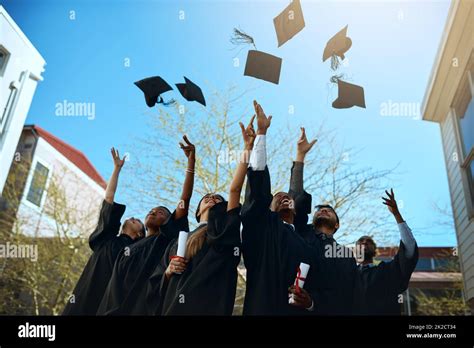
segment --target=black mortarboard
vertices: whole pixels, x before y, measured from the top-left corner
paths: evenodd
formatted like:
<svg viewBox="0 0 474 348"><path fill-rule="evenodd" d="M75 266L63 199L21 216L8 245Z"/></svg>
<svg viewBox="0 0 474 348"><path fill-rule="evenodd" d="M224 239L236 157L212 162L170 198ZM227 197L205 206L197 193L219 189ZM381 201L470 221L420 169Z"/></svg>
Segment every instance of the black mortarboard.
<svg viewBox="0 0 474 348"><path fill-rule="evenodd" d="M245 76L250 76L270 82L278 84L279 82L282 60L281 58L271 55L261 51L254 50L250 50L249 49L244 73Z"/></svg>
<svg viewBox="0 0 474 348"><path fill-rule="evenodd" d="M145 96L146 103L149 107L153 107L157 103L165 103L160 95L168 91L174 89L164 80L158 76L146 78L133 83L141 90L142 90Z"/></svg>
<svg viewBox="0 0 474 348"><path fill-rule="evenodd" d="M337 56L343 60L345 58L344 54L349 50L352 44L351 39L347 35L347 30L348 26L346 26L331 38L327 43L324 50L323 55L323 62L329 58L333 56Z"/></svg>
<svg viewBox="0 0 474 348"><path fill-rule="evenodd" d="M343 81L339 79L338 81L338 98L332 102L332 106L337 109L350 108L353 106L358 106L364 108L366 107L365 102L364 91L363 87Z"/></svg>
<svg viewBox="0 0 474 348"><path fill-rule="evenodd" d="M300 0L294 0L273 20L277 36L278 42L278 47L282 46L285 43L293 37L305 27L305 24L301 7Z"/></svg>
<svg viewBox="0 0 474 348"><path fill-rule="evenodd" d="M185 83L180 83L176 84L177 87L181 94L186 100L191 101L196 101L205 106L206 106L205 98L204 97L201 88L195 84L190 80L188 78L184 77L185 81Z"/></svg>

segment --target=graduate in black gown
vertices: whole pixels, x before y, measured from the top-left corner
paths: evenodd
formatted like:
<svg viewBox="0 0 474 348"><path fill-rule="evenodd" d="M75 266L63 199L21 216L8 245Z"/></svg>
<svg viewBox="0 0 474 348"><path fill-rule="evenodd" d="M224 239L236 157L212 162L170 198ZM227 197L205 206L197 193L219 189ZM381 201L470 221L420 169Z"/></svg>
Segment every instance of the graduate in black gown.
<svg viewBox="0 0 474 348"><path fill-rule="evenodd" d="M215 194L207 194L200 201L195 215L199 225L188 237L186 248L185 258L175 257L178 246L177 241L172 242L164 256L161 264L150 279L151 296L160 301L158 307L154 307L155 314L165 315L231 315L233 311L237 280L237 267L240 261L240 251L241 247L240 234L240 196L248 164L248 160L255 136L253 117L246 129L240 122L245 147L230 186L229 201L225 202L222 196Z"/></svg>
<svg viewBox="0 0 474 348"><path fill-rule="evenodd" d="M398 251L393 260L386 262L383 261L376 265L373 260L376 255L376 245L373 239L369 236L364 236L359 239L356 244L363 252L361 254L362 258L358 260L359 263L356 281L354 304L354 313L361 315L400 315L401 309L401 304L403 301L402 292L408 288L409 281L418 261L418 247L410 229L404 220L398 208L393 191L392 189L390 193L386 191L387 197L383 197L384 203L393 215L398 225L400 232L400 243Z"/></svg>
<svg viewBox="0 0 474 348"><path fill-rule="evenodd" d="M353 299L353 290L356 272L356 264L352 250L337 243L333 237L339 227L339 218L333 208L329 205L318 205L315 210L312 223L308 224L308 216L311 212L311 195L303 189L303 171L305 154L304 150L309 144L303 127L297 150L297 158L292 167L289 193L294 200L296 214L294 220L296 229L310 246L312 259L316 266L313 271L309 286L313 291L301 291L299 295L295 295L296 298L303 297L311 297L313 304L313 315L346 315L352 313Z"/></svg>
<svg viewBox="0 0 474 348"><path fill-rule="evenodd" d="M242 245L243 257L247 272L246 291L243 314L248 315L304 315L312 306L311 298L306 298L303 302L299 300L293 304L289 304L289 290L294 283L301 262L309 264L314 269L307 245L295 229L294 222L294 202L287 193L279 192L272 198L270 178L266 162L265 136L271 121L271 116L267 117L259 104L254 100L254 104L258 125L257 134L247 173L247 183L245 201L242 208L241 217L243 226L242 237Z"/></svg>
<svg viewBox="0 0 474 348"><path fill-rule="evenodd" d="M121 159L118 151L112 148L111 152L114 163L114 170L106 188L105 197L100 210L99 220L95 229L89 238L89 245L93 252L87 263L63 312L62 315L95 315L110 278L112 273L114 263L120 251L125 247L144 236L145 230L143 223L138 219L132 218L126 219L120 231L120 220L126 209L125 205L114 202L114 198L117 187L118 179L121 169L125 162L125 158Z"/></svg>
<svg viewBox="0 0 474 348"><path fill-rule="evenodd" d="M148 279L160 261L171 240L177 237L180 231L189 231L188 220L188 209L193 190L195 158L195 148L184 135L186 145L180 144L188 160L185 179L180 201L175 211L171 213L167 208L160 206L151 209L146 216L145 225L147 232L146 237L123 251L116 261L111 278L104 296L97 312L98 315L145 315L149 314L146 297Z"/></svg>

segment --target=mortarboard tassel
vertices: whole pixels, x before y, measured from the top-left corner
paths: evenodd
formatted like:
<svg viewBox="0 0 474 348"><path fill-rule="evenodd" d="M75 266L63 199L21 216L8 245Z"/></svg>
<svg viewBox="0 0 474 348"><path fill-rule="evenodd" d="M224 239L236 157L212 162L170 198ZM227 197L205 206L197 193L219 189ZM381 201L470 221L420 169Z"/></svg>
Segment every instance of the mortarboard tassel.
<svg viewBox="0 0 474 348"><path fill-rule="evenodd" d="M241 30L236 28L233 29L233 34L230 40L230 42L234 45L253 45L255 49L257 49L253 37L249 35Z"/></svg>
<svg viewBox="0 0 474 348"><path fill-rule="evenodd" d="M157 104L163 104L163 106L171 106L175 104L176 102L176 100L174 99L170 99L170 100L165 102L161 96L160 96L157 102Z"/></svg>

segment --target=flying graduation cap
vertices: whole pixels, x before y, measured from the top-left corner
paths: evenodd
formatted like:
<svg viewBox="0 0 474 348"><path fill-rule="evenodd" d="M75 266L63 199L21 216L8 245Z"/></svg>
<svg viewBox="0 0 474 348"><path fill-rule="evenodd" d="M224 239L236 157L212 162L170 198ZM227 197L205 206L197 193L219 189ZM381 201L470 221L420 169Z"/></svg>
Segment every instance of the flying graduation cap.
<svg viewBox="0 0 474 348"><path fill-rule="evenodd" d="M240 29L234 28L233 34L230 40L231 43L235 45L251 45L256 49L248 51L246 63L244 71L244 75L260 79L277 84L279 83L282 59L267 53L257 50L256 47L255 41L252 36L251 36Z"/></svg>
<svg viewBox="0 0 474 348"><path fill-rule="evenodd" d="M350 108L354 106L358 106L362 108L366 108L365 101L364 91L363 87L343 81L338 78L338 96L336 100L334 100L332 104L333 108L340 109Z"/></svg>
<svg viewBox="0 0 474 348"><path fill-rule="evenodd" d="M155 76L147 78L134 82L134 83L144 94L147 106L151 108L157 103L161 103L165 105L169 105L175 102L173 99L167 102L165 102L161 96L161 94L173 89L166 81L159 76Z"/></svg>
<svg viewBox="0 0 474 348"><path fill-rule="evenodd" d="M244 72L244 76L250 76L270 82L277 84L279 83L280 74L282 62L282 59L280 58L264 52L255 50L249 50L248 52L246 64Z"/></svg>
<svg viewBox="0 0 474 348"><path fill-rule="evenodd" d="M323 62L327 60L328 58L332 57L331 65L334 71L337 67L339 63L333 63L339 58L344 61L345 56L344 54L349 50L352 45L352 41L347 35L347 30L348 26L347 25L331 38L327 43L324 50L323 55Z"/></svg>
<svg viewBox="0 0 474 348"><path fill-rule="evenodd" d="M186 100L191 101L196 101L201 104L205 106L206 106L205 98L204 97L201 88L194 83L190 80L188 78L184 77L185 81L185 83L180 83L176 84L176 86L181 94Z"/></svg>
<svg viewBox="0 0 474 348"><path fill-rule="evenodd" d="M304 28L305 24L302 10L301 5L299 0L294 0L273 20L278 42L278 47L281 46L292 38Z"/></svg>

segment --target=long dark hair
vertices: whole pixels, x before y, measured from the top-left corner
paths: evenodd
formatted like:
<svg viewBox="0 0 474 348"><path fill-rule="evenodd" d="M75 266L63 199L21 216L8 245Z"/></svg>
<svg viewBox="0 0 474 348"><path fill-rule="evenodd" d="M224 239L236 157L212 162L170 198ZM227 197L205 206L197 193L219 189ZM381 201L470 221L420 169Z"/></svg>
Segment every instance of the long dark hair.
<svg viewBox="0 0 474 348"><path fill-rule="evenodd" d="M203 246L206 240L207 234L207 229L208 231L207 224L198 228L198 230L190 235L187 240L186 247L186 256L185 256L188 260L194 257Z"/></svg>

